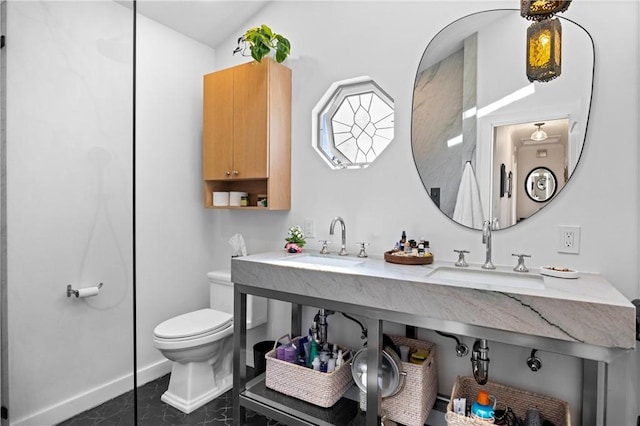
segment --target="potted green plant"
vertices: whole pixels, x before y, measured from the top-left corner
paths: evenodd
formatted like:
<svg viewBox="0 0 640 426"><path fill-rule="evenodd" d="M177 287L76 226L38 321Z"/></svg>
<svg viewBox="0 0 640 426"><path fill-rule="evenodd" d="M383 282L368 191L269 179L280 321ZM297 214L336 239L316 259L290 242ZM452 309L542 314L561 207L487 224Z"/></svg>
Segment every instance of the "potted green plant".
<svg viewBox="0 0 640 426"><path fill-rule="evenodd" d="M288 229L288 235L285 239L286 243L284 248L290 253L301 253L304 246L306 244L305 235L302 229L299 225L295 225Z"/></svg>
<svg viewBox="0 0 640 426"><path fill-rule="evenodd" d="M245 56L249 56L246 52L249 48L251 57L255 60L260 63L263 57L268 56L272 48L275 52L275 59L278 63L282 63L290 53L290 44L289 40L280 34L274 33L269 26L264 24L259 27L252 28L246 31L238 40L238 46L234 49L233 54L239 53Z"/></svg>

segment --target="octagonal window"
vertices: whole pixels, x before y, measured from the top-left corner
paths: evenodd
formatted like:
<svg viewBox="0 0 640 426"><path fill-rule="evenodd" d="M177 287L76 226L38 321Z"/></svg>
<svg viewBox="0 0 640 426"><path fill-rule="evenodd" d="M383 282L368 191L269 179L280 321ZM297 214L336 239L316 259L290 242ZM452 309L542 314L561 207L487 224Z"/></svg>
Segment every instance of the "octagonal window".
<svg viewBox="0 0 640 426"><path fill-rule="evenodd" d="M383 152L394 138L394 100L369 77L364 76L333 83L312 111L313 134L312 143L314 148L330 167L334 169L357 168L366 168Z"/></svg>

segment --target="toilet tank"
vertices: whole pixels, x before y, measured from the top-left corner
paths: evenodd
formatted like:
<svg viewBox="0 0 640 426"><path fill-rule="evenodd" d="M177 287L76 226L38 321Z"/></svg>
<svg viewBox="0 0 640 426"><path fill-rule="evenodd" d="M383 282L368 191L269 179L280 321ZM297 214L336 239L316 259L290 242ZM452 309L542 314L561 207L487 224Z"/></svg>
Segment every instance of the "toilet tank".
<svg viewBox="0 0 640 426"><path fill-rule="evenodd" d="M233 314L233 305L234 293L229 270L218 270L207 273L210 290L210 308L220 311ZM247 296L246 319L247 329L251 329L267 322L267 299L250 295Z"/></svg>

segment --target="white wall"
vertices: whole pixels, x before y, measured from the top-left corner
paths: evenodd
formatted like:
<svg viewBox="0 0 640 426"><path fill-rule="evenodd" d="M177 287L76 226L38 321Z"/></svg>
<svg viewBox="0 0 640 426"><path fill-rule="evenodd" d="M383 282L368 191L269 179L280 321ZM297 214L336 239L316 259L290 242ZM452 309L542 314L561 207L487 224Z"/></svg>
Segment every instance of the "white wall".
<svg viewBox="0 0 640 426"><path fill-rule="evenodd" d="M234 232L244 233L250 252L281 249L288 225L303 223L305 217L316 218L317 238L327 238L331 218L338 214L346 219L349 251L356 252L356 241L370 241L369 252L378 255L393 245L403 229L410 235L428 238L436 258L454 260L453 249L470 249L469 261L480 263L485 255L479 232L462 228L444 217L429 200L414 168L410 145L410 117L413 81L423 50L436 32L457 17L489 7L483 2L274 2L217 49L216 63L221 69L247 60L231 56L237 36L249 27L265 23L290 38L294 57L286 62L293 71L292 164L292 209L288 212L211 211L216 264L226 265L230 250L226 241ZM591 32L596 44L596 76L592 111L584 154L573 178L551 206L516 227L499 231L494 236L494 263L510 265L514 262L510 254L519 251L532 254L529 265L561 264L582 270L600 272L630 299L638 296L638 69L638 4L630 1L574 2L565 16L579 22ZM394 98L396 109L396 139L376 162L364 171L330 171L311 148L311 109L333 81L368 74ZM575 420L579 419L581 362L568 357L540 352L545 367L535 375L524 366L531 348L517 348L491 343L491 376L494 380L521 385L566 399L573 406ZM617 359L610 368L608 425L634 424L637 413L637 379L635 354ZM455 359L451 342L423 332L441 346L441 392L449 393L456 374L470 374L468 359ZM575 255L556 253L556 228L562 224L582 226L581 254ZM349 338L359 345L358 330L353 326L338 327L345 321L336 316L330 318L330 335L340 328L353 331ZM497 7L517 7L512 1L492 3ZM271 319L286 327L286 319L272 313ZM313 238L308 247L309 251L320 248Z"/></svg>
<svg viewBox="0 0 640 426"><path fill-rule="evenodd" d="M138 15L137 74L136 168L137 222L137 324L138 367L140 373L165 359L152 345L153 328L163 321L177 315L209 306L209 289L206 273L213 269L211 240L212 226L208 212L203 208L201 170L202 76L215 69L215 51L142 16ZM142 383L155 378L158 374L151 371L139 378ZM168 363L163 368L167 371Z"/></svg>

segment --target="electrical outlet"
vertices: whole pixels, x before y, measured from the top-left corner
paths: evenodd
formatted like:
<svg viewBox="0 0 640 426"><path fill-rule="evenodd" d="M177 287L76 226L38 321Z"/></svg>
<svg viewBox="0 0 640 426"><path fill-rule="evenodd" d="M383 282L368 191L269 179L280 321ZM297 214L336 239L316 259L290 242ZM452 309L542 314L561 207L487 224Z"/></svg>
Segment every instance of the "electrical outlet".
<svg viewBox="0 0 640 426"><path fill-rule="evenodd" d="M579 254L580 248L580 226L558 226L558 232L557 249L558 253L562 253Z"/></svg>
<svg viewBox="0 0 640 426"><path fill-rule="evenodd" d="M305 218L304 221L304 231L305 237L311 237L309 238L315 237L315 222L314 218Z"/></svg>

